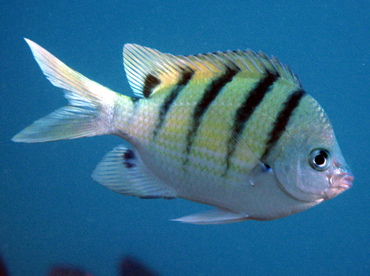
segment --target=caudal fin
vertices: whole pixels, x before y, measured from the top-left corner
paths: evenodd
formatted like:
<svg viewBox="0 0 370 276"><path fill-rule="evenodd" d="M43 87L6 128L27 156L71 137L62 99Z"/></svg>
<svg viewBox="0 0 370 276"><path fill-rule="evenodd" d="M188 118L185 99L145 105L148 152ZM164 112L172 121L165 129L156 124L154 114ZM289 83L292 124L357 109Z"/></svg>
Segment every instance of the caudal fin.
<svg viewBox="0 0 370 276"><path fill-rule="evenodd" d="M114 111L114 104L118 94L107 88L85 77L67 66L47 51L37 44L30 40L25 39L30 47L35 58L41 69L52 84L64 90L65 96L69 103L68 105L56 110L47 116L36 121L11 139L16 142L26 142L30 143L69 139L107 134L114 132L113 125L111 124Z"/></svg>

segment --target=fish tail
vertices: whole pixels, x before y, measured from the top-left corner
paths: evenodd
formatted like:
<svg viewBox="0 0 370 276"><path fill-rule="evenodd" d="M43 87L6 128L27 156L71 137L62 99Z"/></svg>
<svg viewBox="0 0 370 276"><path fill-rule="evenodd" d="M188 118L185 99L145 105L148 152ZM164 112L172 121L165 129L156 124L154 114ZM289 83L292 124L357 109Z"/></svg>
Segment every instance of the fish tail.
<svg viewBox="0 0 370 276"><path fill-rule="evenodd" d="M123 100L129 102L130 98L117 93L87 78L70 68L47 51L37 44L27 39L25 39L31 49L34 56L42 71L52 84L64 90L65 97L68 101L68 105L58 109L46 116L34 122L11 139L16 142L25 142L30 143L52 141L66 139L71 139L108 134L112 134L115 132L114 125L114 112L117 101L121 104Z"/></svg>

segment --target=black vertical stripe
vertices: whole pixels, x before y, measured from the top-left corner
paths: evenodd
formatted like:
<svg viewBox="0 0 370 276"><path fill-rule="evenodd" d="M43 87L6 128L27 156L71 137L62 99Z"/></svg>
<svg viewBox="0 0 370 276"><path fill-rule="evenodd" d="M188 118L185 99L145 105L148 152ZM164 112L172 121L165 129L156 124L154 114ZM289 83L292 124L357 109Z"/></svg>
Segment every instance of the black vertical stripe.
<svg viewBox="0 0 370 276"><path fill-rule="evenodd" d="M162 127L165 120L168 112L172 104L176 99L180 93L185 87L191 79L195 72L190 69L186 69L188 70L184 70L182 74L178 83L164 100L160 108L158 122L153 132L154 138L156 137Z"/></svg>
<svg viewBox="0 0 370 276"><path fill-rule="evenodd" d="M154 88L159 84L160 84L160 79L150 74L148 74L145 79L144 81L143 92L144 97L148 98L151 94Z"/></svg>
<svg viewBox="0 0 370 276"><path fill-rule="evenodd" d="M198 129L201 123L202 118L205 113L208 109L211 104L216 98L222 90L224 86L228 83L232 81L233 77L238 73L239 69L233 69L227 66L226 72L218 78L212 81L203 94L202 98L199 100L194 109L192 117L192 124L186 138L186 155L188 156L191 150L192 145L197 134ZM184 163L186 163L188 159L187 160L187 156Z"/></svg>
<svg viewBox="0 0 370 276"><path fill-rule="evenodd" d="M269 134L269 139L266 144L264 153L261 158L262 161L264 161L273 147L278 141L282 135L285 130L294 111L298 106L303 96L306 94L304 90L300 89L292 93L289 98L285 102L283 107L279 113L275 122L273 128Z"/></svg>
<svg viewBox="0 0 370 276"><path fill-rule="evenodd" d="M274 72L266 71L267 75L262 79L258 83L247 95L245 99L239 107L236 112L231 130L231 134L227 146L228 146L226 158L226 166L225 175L230 167L230 160L234 152L243 132L247 122L262 101L266 94L271 91L272 86L279 76L278 74Z"/></svg>

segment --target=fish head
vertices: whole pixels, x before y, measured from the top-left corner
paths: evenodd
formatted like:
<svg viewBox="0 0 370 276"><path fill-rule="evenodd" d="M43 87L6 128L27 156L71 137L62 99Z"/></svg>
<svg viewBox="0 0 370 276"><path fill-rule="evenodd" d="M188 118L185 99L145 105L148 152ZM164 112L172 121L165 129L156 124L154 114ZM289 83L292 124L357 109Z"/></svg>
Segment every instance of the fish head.
<svg viewBox="0 0 370 276"><path fill-rule="evenodd" d="M311 117L303 124L301 119L284 132L284 143L280 148L277 154L274 166L274 171L277 182L281 189L290 197L303 202L314 202L319 203L325 200L331 199L351 187L354 178L346 163L339 147L332 127L325 113L321 109L316 119Z"/></svg>

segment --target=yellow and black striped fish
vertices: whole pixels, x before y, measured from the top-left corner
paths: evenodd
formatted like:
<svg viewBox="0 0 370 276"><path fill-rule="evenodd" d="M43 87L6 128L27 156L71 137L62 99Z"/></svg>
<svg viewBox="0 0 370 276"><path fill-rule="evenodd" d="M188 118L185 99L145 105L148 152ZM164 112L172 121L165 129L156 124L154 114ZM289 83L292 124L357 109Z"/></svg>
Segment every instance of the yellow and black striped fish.
<svg viewBox="0 0 370 276"><path fill-rule="evenodd" d="M37 44L26 39L38 64L51 83L63 89L69 104L36 121L13 138L17 142L41 142L109 134L119 136L132 144L133 148L117 147L106 155L93 173L93 179L118 193L145 198L181 198L214 206L213 210L176 219L182 222L202 224L217 224L234 222L248 219L269 220L284 217L304 210L335 196L351 187L353 178L340 151L328 118L319 104L304 91L297 76L275 58L251 51L230 51L191 56L175 56L133 44L126 44L124 48L124 63L127 77L136 97L130 97L119 94L85 77L67 66Z"/></svg>

